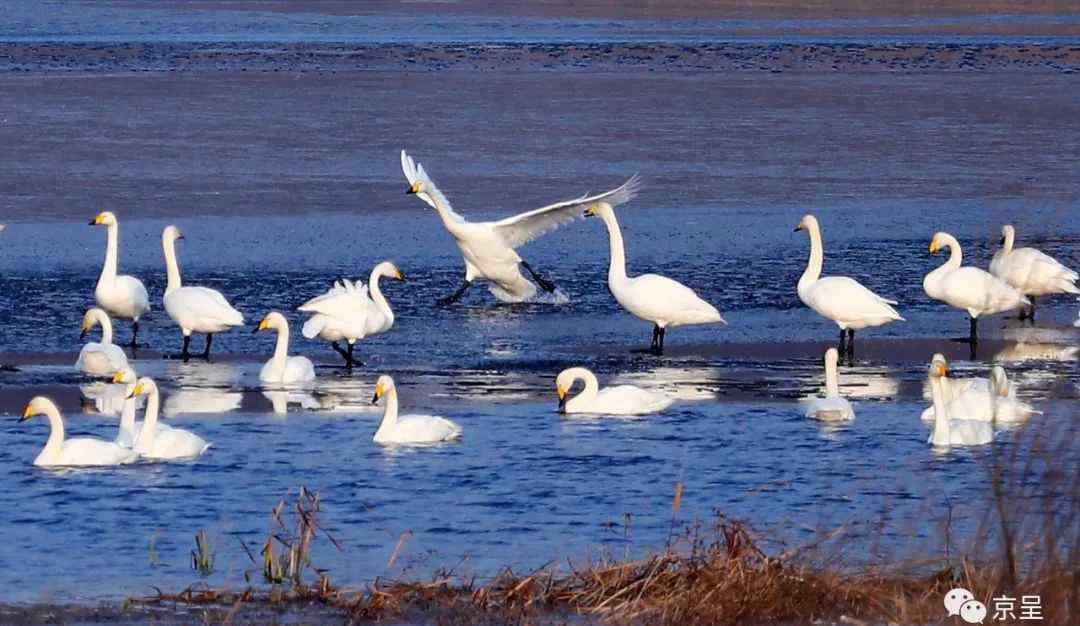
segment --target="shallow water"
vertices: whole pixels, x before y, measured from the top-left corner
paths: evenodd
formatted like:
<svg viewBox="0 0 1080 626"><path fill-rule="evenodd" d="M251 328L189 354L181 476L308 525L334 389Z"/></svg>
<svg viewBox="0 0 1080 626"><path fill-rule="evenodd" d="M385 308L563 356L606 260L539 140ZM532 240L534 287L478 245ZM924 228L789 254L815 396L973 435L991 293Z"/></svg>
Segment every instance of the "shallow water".
<svg viewBox="0 0 1080 626"><path fill-rule="evenodd" d="M721 513L746 519L776 546L806 542L820 530L851 523L846 559L854 562L940 550L946 517L957 539L971 536L986 505L988 449L933 452L920 419L926 359L935 351L947 351L958 376L985 375L989 360L1002 361L1043 415L998 437L1004 452L1022 456L1042 437L1074 441L1079 381L1075 300L1060 297L1041 303L1037 328L995 316L980 324L986 340L975 361L947 338L967 333L967 319L922 294L921 276L944 260L925 253L934 230L947 229L963 241L967 262L986 266L1002 223L1015 223L1020 239L1080 267L1080 206L1074 156L1080 149L1080 96L1069 76L1050 72L778 75L741 72L514 73L497 69L486 73L363 72L334 75L151 74L2 76L0 140L20 148L0 177L0 303L0 359L20 369L0 374L0 480L13 504L0 513L0 563L0 601L99 600L184 586L197 578L189 565L194 533L208 529L218 552L213 583L240 584L251 565L239 541L258 554L276 501L302 484L322 492L326 523L345 551L321 543L314 560L340 584L449 566L487 576L503 565L523 569L608 551L634 554L663 545L672 529L671 500L676 482L686 485L676 525ZM660 272L688 283L723 312L730 326L674 329L663 359L629 352L647 343L650 327L621 311L606 289L607 238L595 219L570 225L521 250L524 257L559 285L565 300L502 306L478 284L458 307L432 306L461 281L460 257L433 213L405 193L396 151L405 146L414 152L464 216L486 218L613 186L637 171L647 182L641 197L620 210L632 273ZM166 420L204 435L215 446L196 462L52 473L29 466L46 435L44 422L15 423L27 398L42 392L58 399L72 433L111 437L117 420L96 413L73 369L82 312L90 303L106 235L85 223L101 208L115 209L121 220L121 270L139 275L150 289L154 313L143 323L136 369L162 384ZM287 312L294 323L293 351L316 359L321 379L309 393L264 393L256 383L273 339L240 329L216 339L214 363L165 361L181 342L162 309L161 228L170 222L184 228L180 257L186 282L220 288L254 324L270 308ZM807 237L791 229L811 209L823 221L827 273L851 275L898 301L907 321L860 334L858 361L841 369L841 388L858 402L856 422L824 429L800 416L797 399L821 388L820 355L837 331L798 302L793 289L807 257ZM367 366L349 375L329 348L299 336L295 307L341 276L360 278L385 257L396 261L410 281L383 283L398 319L393 330L358 347ZM607 382L629 382L670 392L681 400L662 415L633 419L578 419L558 416L552 380L559 369L588 364ZM381 411L369 404L377 373L395 375L405 409L446 415L464 426L464 441L429 449L383 449L370 441ZM396 543L410 530L401 559L387 566ZM1075 473L1076 449L1055 461ZM78 6L75 32L95 9Z"/></svg>

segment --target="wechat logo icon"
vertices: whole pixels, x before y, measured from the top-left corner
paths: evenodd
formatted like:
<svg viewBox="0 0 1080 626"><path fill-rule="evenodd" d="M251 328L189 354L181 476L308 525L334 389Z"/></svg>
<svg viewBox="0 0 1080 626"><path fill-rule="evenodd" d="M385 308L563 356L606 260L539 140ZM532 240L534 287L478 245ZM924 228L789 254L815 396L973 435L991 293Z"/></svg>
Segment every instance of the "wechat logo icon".
<svg viewBox="0 0 1080 626"><path fill-rule="evenodd" d="M983 603L975 599L973 594L965 588L954 588L946 594L943 602L949 616L958 616L965 622L969 624L983 624L987 614L987 608Z"/></svg>

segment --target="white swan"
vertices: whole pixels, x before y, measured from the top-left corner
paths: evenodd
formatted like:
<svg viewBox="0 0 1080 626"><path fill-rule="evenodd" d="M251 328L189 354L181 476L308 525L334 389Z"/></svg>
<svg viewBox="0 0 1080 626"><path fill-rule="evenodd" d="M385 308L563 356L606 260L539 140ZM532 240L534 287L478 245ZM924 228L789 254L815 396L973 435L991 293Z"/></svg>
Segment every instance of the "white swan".
<svg viewBox="0 0 1080 626"><path fill-rule="evenodd" d="M1017 308L1030 302L1018 290L986 271L972 266L962 267L962 252L958 241L950 233L938 232L933 236L928 251L932 255L945 246L950 249L949 259L941 266L926 275L923 282L924 291L931 298L945 302L953 307L966 310L970 317L970 330L969 341L974 345L977 341L977 318L981 315L993 314Z"/></svg>
<svg viewBox="0 0 1080 626"><path fill-rule="evenodd" d="M652 392L632 385L621 385L600 389L598 381L594 373L583 367L572 367L560 372L556 380L556 389L559 400L559 411L566 414L577 413L616 415L639 415L659 412L671 405L673 400L664 394ZM569 392L577 380L584 380L584 390L576 396L569 397Z"/></svg>
<svg viewBox="0 0 1080 626"><path fill-rule="evenodd" d="M147 395L147 402L143 422L137 429L133 449L141 458L164 460L193 458L202 454L211 446L206 440L186 430L171 427L163 428L163 424L158 423L160 396L156 383L148 377L141 377L131 392L131 397Z"/></svg>
<svg viewBox="0 0 1080 626"><path fill-rule="evenodd" d="M462 428L455 423L442 417L427 415L412 415L398 416L398 399L394 381L390 376L382 375L377 381L371 404L376 404L383 395L387 397L384 415L373 438L376 443L436 443L461 438Z"/></svg>
<svg viewBox="0 0 1080 626"><path fill-rule="evenodd" d="M273 356L262 366L259 376L261 382L269 384L291 384L311 382L315 379L314 365L308 358L301 356L288 356L289 338L289 327L286 318L278 312L270 312L261 321L254 332L271 329L276 330L278 334Z"/></svg>
<svg viewBox="0 0 1080 626"><path fill-rule="evenodd" d="M36 415L46 415L50 424L50 434L45 446L32 463L36 466L46 467L61 466L110 466L130 463L136 460L137 456L134 452L115 443L91 437L81 437L66 439L63 420L56 405L47 398L38 395L27 404L19 421L25 421Z"/></svg>
<svg viewBox="0 0 1080 626"><path fill-rule="evenodd" d="M92 376L103 377L111 377L117 370L128 367L128 361L123 349L113 343L113 331L111 322L107 314L100 308L91 308L84 315L82 323L80 338L85 338L91 329L97 325L101 325L102 333L101 342L88 342L82 347L74 367L79 371Z"/></svg>
<svg viewBox="0 0 1080 626"><path fill-rule="evenodd" d="M967 379L953 380L946 376L939 378L948 415L963 419L1007 423L1024 421L1037 412L1033 407L1017 398L1016 386L1009 381L1003 366L995 365L992 369L988 379ZM931 421L935 417L933 404L922 412L921 418L925 421ZM947 373L948 367L942 356L935 355L932 363L942 365ZM930 384L934 382L931 376Z"/></svg>
<svg viewBox="0 0 1080 626"><path fill-rule="evenodd" d="M185 238L183 234L175 225L169 225L162 231L162 243L167 275L167 283L163 300L166 311L172 320L180 327L183 337L182 358L186 360L190 356L188 350L192 332L206 334L206 340L203 358L209 359L213 335L244 324L243 315L232 306L219 291L205 287L183 286L175 249L176 240Z"/></svg>
<svg viewBox="0 0 1080 626"><path fill-rule="evenodd" d="M929 371L931 383L935 418L933 428L927 443L937 446L959 446L980 445L988 443L993 440L993 430L990 422L967 419L953 419L948 411L943 391L942 382L947 373L947 366L940 362L932 362Z"/></svg>
<svg viewBox="0 0 1080 626"><path fill-rule="evenodd" d="M138 399L132 394L138 379L135 371L128 366L116 372L113 378L114 385L122 385L123 395L123 401L120 411L120 422L116 439L116 443L127 448L133 447L141 424L136 424L136 403Z"/></svg>
<svg viewBox="0 0 1080 626"><path fill-rule="evenodd" d="M1035 297L1060 293L1080 294L1080 289L1075 285L1080 276L1077 272L1069 269L1055 259L1036 249L1029 247L1014 249L1015 231L1013 225L1005 225L1002 229L1001 249L996 252L989 266L990 273L1017 289L1032 301L1027 316L1034 320Z"/></svg>
<svg viewBox="0 0 1080 626"><path fill-rule="evenodd" d="M635 316L654 325L650 352L662 355L667 327L714 323L727 324L716 308L701 298L690 288L665 276L654 274L645 274L634 277L627 277L625 253L621 230L612 206L605 202L599 202L586 209L585 216L598 216L603 220L609 233L610 259L608 278L609 289L618 303Z"/></svg>
<svg viewBox="0 0 1080 626"><path fill-rule="evenodd" d="M297 310L315 314L303 325L302 332L307 339L318 337L330 342L333 349L345 359L347 368L364 364L353 357L354 344L359 339L385 332L391 328L394 322L394 313L379 287L379 278L384 276L401 281L405 280L404 274L392 263L385 261L375 266L371 273L367 287L361 281L354 284L346 279L336 282L329 291L304 303ZM338 341L347 341L347 350L338 346Z"/></svg>
<svg viewBox="0 0 1080 626"><path fill-rule="evenodd" d="M821 277L823 262L823 246L819 223L813 215L806 214L802 218L794 231L807 230L810 240L810 254L807 266L797 285L798 296L805 305L823 317L835 322L840 329L840 349L851 355L854 351L854 334L856 330L883 325L893 321L905 321L893 306L898 302L880 297L857 281L847 276ZM845 331L847 331L847 340L845 344Z"/></svg>
<svg viewBox="0 0 1080 626"><path fill-rule="evenodd" d="M538 275L528 263L521 259L515 249L581 216L583 209L596 202L605 201L615 206L629 201L636 195L638 184L636 176L621 186L605 193L561 202L496 221L482 222L469 222L455 212L444 195L431 180L421 165L417 164L402 149L401 162L403 171L410 184L407 193L416 195L438 212L444 226L455 240L462 254L465 265L465 277L462 285L455 293L441 300L440 304L449 304L459 299L475 279L484 279L491 282L490 292L504 302L518 302L530 299L537 293L536 286L521 274L519 266L524 267L536 283L547 292L554 292L555 286Z"/></svg>
<svg viewBox="0 0 1080 626"><path fill-rule="evenodd" d="M835 348L829 348L824 355L824 363L826 378L826 392L824 397L813 397L804 399L800 402L804 405L806 416L825 421L846 421L855 419L855 414L851 404L847 399L840 395L838 381L837 367L839 359L839 351Z"/></svg>
<svg viewBox="0 0 1080 626"><path fill-rule="evenodd" d="M146 288L140 280L130 275L118 275L118 223L114 214L107 211L98 214L94 219L90 221L90 225L103 225L107 227L107 242L105 259L99 279L95 289L95 298L98 305L113 317L133 320L132 348L137 345L138 324L140 317L151 309Z"/></svg>

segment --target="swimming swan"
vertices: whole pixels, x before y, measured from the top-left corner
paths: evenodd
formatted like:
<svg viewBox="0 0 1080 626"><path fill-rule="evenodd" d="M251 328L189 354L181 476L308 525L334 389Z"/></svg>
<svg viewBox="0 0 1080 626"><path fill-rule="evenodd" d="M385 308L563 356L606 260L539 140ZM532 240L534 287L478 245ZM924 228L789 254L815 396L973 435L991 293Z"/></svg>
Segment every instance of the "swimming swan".
<svg viewBox="0 0 1080 626"><path fill-rule="evenodd" d="M803 216L794 231L807 230L810 240L810 254L808 264L797 285L798 296L805 305L822 316L835 322L840 329L840 350L853 355L855 330L883 325L893 321L905 321L893 306L898 302L880 297L857 281L847 276L821 277L823 262L823 246L819 223L813 215L808 214ZM845 329L847 333L847 341L845 344Z"/></svg>
<svg viewBox="0 0 1080 626"><path fill-rule="evenodd" d="M206 340L203 358L208 360L214 333L219 333L244 324L243 315L232 306L219 291L205 287L183 286L175 249L176 240L185 238L183 234L175 225L169 225L162 232L162 243L167 275L167 283L163 300L166 311L172 320L180 327L183 337L181 357L186 361L189 357L189 345L192 332L206 334Z"/></svg>
<svg viewBox="0 0 1080 626"><path fill-rule="evenodd" d="M655 274L645 274L634 277L627 277L624 245L620 227L612 206L606 202L596 202L583 212L587 217L598 216L603 220L609 233L610 261L608 276L608 286L615 299L627 310L638 318L654 324L652 342L649 351L658 355L663 353L666 328L693 324L726 323L716 308L698 296L692 289L667 277Z"/></svg>
<svg viewBox="0 0 1080 626"><path fill-rule="evenodd" d="M519 247L581 216L583 208L603 200L615 206L627 202L635 196L638 188L637 178L633 177L621 186L605 193L561 202L496 221L482 222L469 222L453 210L447 199L431 180L422 167L401 150L401 166L410 186L406 193L415 195L438 211L444 226L455 240L462 254L465 265L465 276L463 284L454 294L440 300L440 304L450 304L459 299L475 279L484 279L491 282L490 292L503 302L519 302L530 299L537 293L536 286L521 274L519 266L524 267L536 283L547 292L554 292L555 285L539 276L514 250Z"/></svg>
<svg viewBox="0 0 1080 626"><path fill-rule="evenodd" d="M122 348L112 343L113 337L113 331L111 322L107 314L100 308L91 308L84 315L82 323L80 338L85 338L91 329L97 325L101 325L102 333L101 342L88 342L81 349L75 365L77 370L91 376L102 377L111 377L117 370L128 367L128 361Z"/></svg>
<svg viewBox="0 0 1080 626"><path fill-rule="evenodd" d="M129 346L133 347L137 346L138 323L141 316L148 312L150 308L147 291L143 283L131 275L117 275L118 259L118 223L114 214L107 211L98 214L94 219L90 221L90 225L103 225L107 227L107 243L105 259L95 291L95 298L98 306L116 318L133 320L133 336Z"/></svg>
<svg viewBox="0 0 1080 626"><path fill-rule="evenodd" d="M948 412L942 386L942 381L947 373L947 366L940 362L932 362L929 373L931 382L935 420L928 442L935 446L957 446L980 445L988 443L993 440L993 430L989 422L969 419L953 419Z"/></svg>
<svg viewBox="0 0 1080 626"><path fill-rule="evenodd" d="M621 385L600 389L597 379L593 372L583 367L573 367L560 372L556 380L556 389L559 400L559 412L568 414L577 413L619 415L638 415L659 412L671 405L674 400L666 395L649 391L632 385ZM569 397L569 392L577 380L584 380L584 390L576 396Z"/></svg>
<svg viewBox="0 0 1080 626"><path fill-rule="evenodd" d="M950 233L936 232L929 246L929 253L933 255L944 246L950 249L949 259L941 266L926 275L923 282L924 290L928 296L968 312L970 317L970 328L969 341L973 346L977 341L977 318L981 315L993 314L1017 308L1030 303L1018 290L986 271L972 266L962 267L962 252L958 241Z"/></svg>
<svg viewBox="0 0 1080 626"><path fill-rule="evenodd" d="M273 356L262 366L259 376L261 382L271 384L287 384L304 383L314 381L315 377L314 365L308 358L301 356L288 356L289 338L289 327L286 318L278 312L270 312L260 322L258 326L253 332L257 332L270 329L276 330L278 334Z"/></svg>
<svg viewBox="0 0 1080 626"><path fill-rule="evenodd" d="M66 439L63 420L55 404L47 398L38 395L27 404L19 421L25 421L36 415L44 415L48 418L50 426L50 435L43 449L35 459L33 465L43 467L66 466L112 466L134 462L138 457L133 451L116 443L89 437L81 437Z"/></svg>
<svg viewBox="0 0 1080 626"><path fill-rule="evenodd" d="M989 267L990 273L1006 282L1028 297L1031 303L1027 316L1034 320L1035 299L1039 296L1061 293L1080 294L1080 289L1076 284L1080 274L1066 267L1055 259L1036 249L1029 247L1014 249L1015 231L1013 225L1005 225L1002 229L1001 248L994 255Z"/></svg>
<svg viewBox="0 0 1080 626"><path fill-rule="evenodd" d="M943 397L948 414L961 419L1008 423L1024 421L1037 412L1031 405L1017 399L1016 386L1009 381L1003 367L995 364L988 379L969 379L953 380L946 376L941 377L940 382ZM934 407L932 405L924 410L921 417L925 421L934 420ZM936 354L933 363L944 365L946 373L949 369L943 358L938 361Z"/></svg>
<svg viewBox="0 0 1080 626"><path fill-rule="evenodd" d="M143 422L137 430L133 450L142 458L163 460L192 458L203 454L211 445L204 439L186 430L171 427L163 428L158 422L160 399L159 391L154 381L147 377L141 377L131 392L131 398L146 394L147 402Z"/></svg>
<svg viewBox="0 0 1080 626"><path fill-rule="evenodd" d="M389 376L383 375L378 378L372 402L375 405L383 395L387 397L384 415L373 438L376 443L436 443L461 438L462 428L455 423L442 417L427 415L412 415L398 416L398 399L394 380Z"/></svg>
<svg viewBox="0 0 1080 626"><path fill-rule="evenodd" d="M393 263L385 261L375 266L371 273L367 287L361 282L353 283L346 279L336 282L329 291L308 301L299 307L299 311L315 314L303 325L302 332L305 337L310 339L317 336L331 343L332 348L345 359L347 368L364 364L352 356L356 340L388 331L394 323L394 313L380 290L379 277L386 277L404 281L405 277ZM341 348L337 343L343 340L347 342L347 349Z"/></svg>
<svg viewBox="0 0 1080 626"><path fill-rule="evenodd" d="M141 401L145 401L144 396L135 396L133 392L138 381L137 373L132 368L128 367L116 372L113 378L114 386L121 386L123 402L120 409L120 422L115 442L125 447L132 448L145 422L136 423L136 412ZM172 430L172 427L158 422L157 427L158 431Z"/></svg>
<svg viewBox="0 0 1080 626"><path fill-rule="evenodd" d="M826 392L824 397L813 397L804 399L800 402L805 406L805 416L825 421L844 421L853 420L855 416L851 403L839 393L837 365L839 360L839 351L835 348L829 348L826 352L823 359L826 377Z"/></svg>

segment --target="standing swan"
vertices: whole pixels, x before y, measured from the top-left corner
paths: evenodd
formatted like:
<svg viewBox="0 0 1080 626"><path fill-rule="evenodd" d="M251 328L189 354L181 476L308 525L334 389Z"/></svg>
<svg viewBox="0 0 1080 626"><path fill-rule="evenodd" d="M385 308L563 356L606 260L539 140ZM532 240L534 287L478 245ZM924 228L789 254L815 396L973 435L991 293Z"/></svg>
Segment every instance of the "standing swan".
<svg viewBox="0 0 1080 626"><path fill-rule="evenodd" d="M1076 284L1080 274L1066 267L1055 259L1036 249L1029 247L1014 249L1015 231L1012 225L1006 225L1002 227L1001 249L995 253L989 267L990 273L1012 286L1028 297L1031 303L1027 316L1034 321L1035 301L1036 297L1058 293L1080 294L1080 289ZM1021 319L1025 316L1021 311Z"/></svg>
<svg viewBox="0 0 1080 626"><path fill-rule="evenodd" d="M841 395L839 391L837 366L839 359L839 354L837 348L829 348L824 355L824 363L826 378L826 393L824 397L817 397L807 398L801 401L804 405L806 416L825 421L849 421L855 418L854 411L849 401Z"/></svg>
<svg viewBox="0 0 1080 626"><path fill-rule="evenodd" d="M163 460L192 458L202 454L211 446L204 439L188 431L176 428L162 429L158 422L158 417L160 402L160 394L155 382L147 377L141 377L131 392L131 398L141 395L147 395L147 402L143 422L137 430L133 450L142 458Z"/></svg>
<svg viewBox="0 0 1080 626"><path fill-rule="evenodd" d="M394 322L394 314L380 289L379 278L384 276L401 281L405 280L404 274L392 263L385 261L375 266L371 273L367 287L359 282L353 283L345 279L335 283L329 291L306 302L297 309L302 312L315 313L302 327L303 336L310 339L317 336L331 343L332 348L345 359L347 368L364 364L353 357L354 344L357 340L389 330ZM347 341L347 349L341 348L337 343L342 340Z"/></svg>
<svg viewBox="0 0 1080 626"><path fill-rule="evenodd" d="M672 399L666 395L652 392L632 385L622 385L600 389L596 376L589 370L583 367L574 367L561 371L556 380L556 389L559 400L559 411L566 414L575 413L618 415L638 415L659 412L672 404ZM583 380L585 385L584 390L574 397L567 397L576 380Z"/></svg>
<svg viewBox="0 0 1080 626"><path fill-rule="evenodd" d="M101 325L102 333L101 342L88 342L82 347L74 367L79 371L92 376L101 377L111 377L117 370L128 367L128 360L122 349L113 343L113 331L111 322L108 316L101 308L91 308L84 315L81 330L80 339L85 338L91 329L97 325Z"/></svg>
<svg viewBox="0 0 1080 626"><path fill-rule="evenodd" d="M952 419L947 409L942 382L947 373L947 367L941 362L931 362L929 375L931 382L934 411L935 416L933 429L929 438L928 443L938 447L980 445L988 443L993 440L993 430L990 422L966 419Z"/></svg>
<svg viewBox="0 0 1080 626"><path fill-rule="evenodd" d="M27 404L19 421L23 422L36 415L46 415L50 424L50 435L43 449L35 459L33 465L43 467L66 466L110 466L130 463L135 461L137 456L133 451L116 443L89 437L78 437L65 440L65 432L63 420L56 405L47 398L38 395Z"/></svg>
<svg viewBox="0 0 1080 626"><path fill-rule="evenodd" d="M445 227L457 243L465 262L465 276L463 284L456 292L438 302L444 305L452 303L459 299L475 279L485 279L491 282L490 291L503 302L520 302L531 298L537 293L536 286L521 274L519 265L524 268L541 288L550 293L555 291L555 285L539 276L514 250L519 247L581 216L581 211L590 204L601 201L616 205L628 202L636 195L638 184L635 176L621 186L605 193L561 202L496 221L484 222L468 222L455 212L446 198L430 179L421 165L417 164L402 149L401 166L410 186L406 193L414 194L437 211Z"/></svg>
<svg viewBox="0 0 1080 626"><path fill-rule="evenodd" d="M274 385L303 383L314 381L315 377L314 365L308 358L301 356L288 356L289 338L289 327L286 318L278 312L270 312L260 322L254 332L272 329L278 331L274 354L264 365L260 371L259 377L262 382Z"/></svg>
<svg viewBox="0 0 1080 626"><path fill-rule="evenodd" d="M385 395L387 399L383 417L372 441L378 443L435 443L461 438L462 430L459 425L442 417L427 415L412 415L398 416L398 400L395 383L389 375L381 375L377 381L371 404L377 404L380 398Z"/></svg>
<svg viewBox="0 0 1080 626"><path fill-rule="evenodd" d="M652 342L649 351L659 356L663 352L666 328L693 324L726 323L716 308L702 299L691 289L667 277L655 274L645 274L634 277L627 277L624 246L620 227L611 204L604 202L597 202L585 210L585 216L599 216L604 222L609 233L610 249L610 262L608 276L609 289L620 305L637 317L654 324Z"/></svg>
<svg viewBox="0 0 1080 626"><path fill-rule="evenodd" d="M183 286L175 249L176 240L185 238L183 234L174 224L163 229L162 242L167 274L167 284L163 300L166 311L172 320L180 327L183 337L183 345L180 357L186 361L189 357L189 345L192 332L202 333L206 335L206 340L203 358L209 360L213 334L225 331L244 324L243 315L234 308L230 304L220 292L206 287Z"/></svg>
<svg viewBox="0 0 1080 626"><path fill-rule="evenodd" d="M821 277L823 262L823 246L819 223L813 215L808 214L803 216L794 231L806 230L810 238L810 254L808 264L797 285L798 296L804 304L822 316L835 322L840 329L840 350L853 356L855 330L883 325L896 320L906 321L893 307L898 302L880 297L852 278L844 276ZM847 333L847 341L845 345L845 329Z"/></svg>
<svg viewBox="0 0 1080 626"><path fill-rule="evenodd" d="M980 315L991 314L1014 309L1029 303L1028 299L1018 290L986 271L972 266L962 267L962 252L958 241L950 233L936 232L930 243L928 252L932 255L945 246L950 249L949 259L941 266L926 275L923 282L924 290L931 298L945 302L953 307L966 310L970 317L970 328L969 341L973 347L977 342L977 319Z"/></svg>
<svg viewBox="0 0 1080 626"><path fill-rule="evenodd" d="M133 320L133 333L130 347L137 347L138 324L140 317L150 310L147 291L141 280L129 275L118 275L118 224L115 215L107 211L98 214L89 224L93 226L102 225L107 226L107 243L105 259L95 291L95 298L98 305L113 317Z"/></svg>

